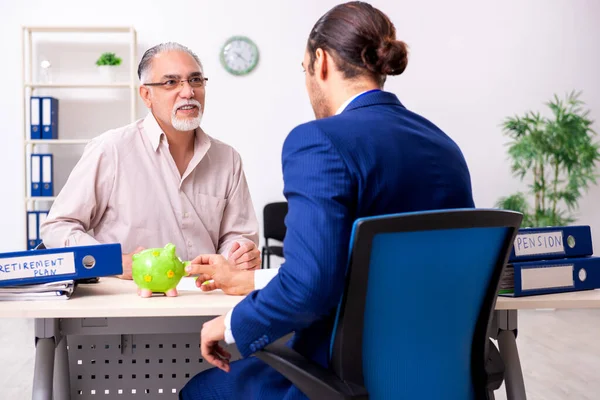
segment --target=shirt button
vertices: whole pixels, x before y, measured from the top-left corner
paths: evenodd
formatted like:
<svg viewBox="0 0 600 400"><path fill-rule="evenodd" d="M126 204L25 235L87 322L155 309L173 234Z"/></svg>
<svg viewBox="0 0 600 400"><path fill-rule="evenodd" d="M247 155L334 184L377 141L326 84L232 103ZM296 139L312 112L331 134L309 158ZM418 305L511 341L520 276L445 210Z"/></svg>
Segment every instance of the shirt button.
<svg viewBox="0 0 600 400"><path fill-rule="evenodd" d="M192 247L192 242L190 241L188 241L187 245L188 243L188 247Z"/></svg>
<svg viewBox="0 0 600 400"><path fill-rule="evenodd" d="M186 211L183 215L184 218L188 218L189 217L189 213L187 212Z"/></svg>

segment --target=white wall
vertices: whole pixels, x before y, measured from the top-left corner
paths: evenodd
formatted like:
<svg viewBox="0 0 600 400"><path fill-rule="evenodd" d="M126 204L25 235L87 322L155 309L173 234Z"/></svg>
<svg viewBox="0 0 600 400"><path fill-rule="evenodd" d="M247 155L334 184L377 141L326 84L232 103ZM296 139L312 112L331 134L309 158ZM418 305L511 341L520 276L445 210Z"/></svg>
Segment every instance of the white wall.
<svg viewBox="0 0 600 400"><path fill-rule="evenodd" d="M15 1L1 0L0 5L0 77L0 115L2 144L0 148L0 251L18 250L24 246L23 185L21 75L20 25L134 25L138 32L138 57L148 47L163 41L176 40L194 49L202 58L209 81L204 129L211 134L235 146L242 156L258 215L265 203L282 199L280 152L283 140L292 127L313 117L304 88L304 78L300 65L307 35L317 18L337 2L329 0L277 1L210 1L104 0L100 2L23 0ZM463 149L471 170L476 203L482 207L492 206L498 197L511 193L521 185L511 177L499 125L504 117L530 109L537 109L555 93L561 94L573 89L582 90L595 119L600 119L600 3L594 0L512 0L485 2L479 0L417 1L378 0L373 2L387 13L396 25L399 37L408 42L412 50L408 68L404 75L389 80L387 89L396 93L406 106L428 117L455 139ZM92 136L127 119L127 105L121 92L60 91L62 137ZM0 385L9 398L30 399L32 364L32 321L0 321L0 331L8 332L0 349L2 361L13 369L0 372ZM254 39L262 51L259 68L250 77L238 78L228 75L219 65L218 52L226 37L243 33ZM52 53L76 50L78 56L66 55L54 61L65 71L76 67L80 75L92 73L94 59L103 43L82 47L83 40L68 36L66 45L44 42L38 45ZM580 222L592 224L596 248L600 248L600 213L595 206L600 190L597 186L581 201ZM80 148L63 148L59 151L65 166L74 163ZM63 170L56 181L60 184L66 177ZM24 354L18 351L26 343L30 343Z"/></svg>
<svg viewBox="0 0 600 400"><path fill-rule="evenodd" d="M194 49L202 59L209 79L204 127L208 133L234 146L241 152L258 216L265 203L283 199L280 159L281 146L286 135L295 125L314 118L305 91L301 62L308 33L319 16L338 2L329 0L279 1L182 1L171 3L156 0L134 1L105 0L99 3L64 0L47 1L25 0L18 2L2 1L0 7L0 46L3 55L0 106L3 144L0 148L0 168L3 178L0 187L0 251L21 249L24 245L23 188L21 73L20 25L133 25L138 31L138 57L150 46L163 41L178 41ZM479 207L491 207L498 197L511 193L522 186L510 174L500 124L504 117L532 109L542 109L542 104L555 93L562 94L573 89L584 91L584 98L598 120L600 113L600 3L593 0L513 0L493 3L473 0L404 2L379 0L372 2L390 16L397 28L398 36L411 46L411 56L406 74L389 80L386 89L395 92L406 106L432 120L454 138L463 149L471 170L476 203ZM93 136L127 121L127 101L124 93L79 91L73 93L62 90L62 137ZM218 52L224 41L233 34L246 34L259 45L261 59L258 69L248 77L232 77L219 65ZM66 36L66 44L41 42L38 46L53 55L77 50L77 56L66 54L55 61L65 71L76 67L81 74L93 73L93 63L103 46L102 42L87 46L85 40ZM596 187L581 201L580 222L590 224L600 239L600 213L594 208L600 189ZM82 148L60 149L61 158L76 150L63 164L68 166L75 162ZM58 169L58 185L66 179L66 172Z"/></svg>

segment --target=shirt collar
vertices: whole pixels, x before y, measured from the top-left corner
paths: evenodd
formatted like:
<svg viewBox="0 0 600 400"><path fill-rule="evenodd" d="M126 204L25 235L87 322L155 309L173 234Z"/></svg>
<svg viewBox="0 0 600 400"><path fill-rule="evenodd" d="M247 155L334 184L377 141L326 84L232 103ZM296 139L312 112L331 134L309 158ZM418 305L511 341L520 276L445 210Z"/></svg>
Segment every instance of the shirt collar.
<svg viewBox="0 0 600 400"><path fill-rule="evenodd" d="M155 152L157 151L160 144L161 138L165 135L155 118L153 114L150 111L143 122L144 132L150 141L152 147Z"/></svg>
<svg viewBox="0 0 600 400"><path fill-rule="evenodd" d="M338 109L336 113L336 115L337 115L343 112L350 103L355 99L361 95L367 92L368 91L365 91L358 93L355 95L346 100Z"/></svg>
<svg viewBox="0 0 600 400"><path fill-rule="evenodd" d="M165 133L161 129L153 114L150 111L143 122L144 131L150 142L154 151L156 152L160 145L161 140L166 137ZM210 138L205 134L201 128L197 128L195 132L195 153L199 151L204 155L210 146Z"/></svg>

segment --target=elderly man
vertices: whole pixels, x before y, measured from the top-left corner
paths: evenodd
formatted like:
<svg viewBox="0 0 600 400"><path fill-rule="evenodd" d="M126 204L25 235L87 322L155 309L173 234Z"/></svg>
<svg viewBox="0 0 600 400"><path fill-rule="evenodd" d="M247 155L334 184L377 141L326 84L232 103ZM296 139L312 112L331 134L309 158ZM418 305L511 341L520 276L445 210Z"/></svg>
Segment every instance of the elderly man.
<svg viewBox="0 0 600 400"><path fill-rule="evenodd" d="M178 256L187 261L199 255L216 252L225 256L239 269L254 269L260 265L260 253L257 248L258 224L239 155L232 147L209 136L200 127L205 105L206 79L200 60L191 50L177 43L163 43L147 50L139 63L138 74L141 83L139 94L150 111L146 117L126 126L109 131L95 138L87 145L83 154L54 203L46 221L41 227L41 237L47 248L105 243L120 243L123 250L123 278L131 279L131 257L144 248L161 247L170 242L176 245Z"/></svg>

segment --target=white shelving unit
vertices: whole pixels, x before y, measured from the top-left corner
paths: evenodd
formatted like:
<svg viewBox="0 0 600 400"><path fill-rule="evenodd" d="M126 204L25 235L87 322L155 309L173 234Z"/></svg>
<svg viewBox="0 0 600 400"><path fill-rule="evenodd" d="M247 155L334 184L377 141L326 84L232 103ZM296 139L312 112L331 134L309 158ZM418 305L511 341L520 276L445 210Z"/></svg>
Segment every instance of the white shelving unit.
<svg viewBox="0 0 600 400"><path fill-rule="evenodd" d="M36 152L36 146L42 145L46 146L59 145L84 145L91 139L60 139L60 121L59 125L59 139L31 139L30 124L29 99L36 94L36 90L41 89L129 89L130 117L130 123L136 120L137 79L137 35L134 27L120 26L113 27L107 26L86 27L60 26L47 27L41 26L23 26L22 31L22 76L23 88L22 92L23 110L23 126L22 130L25 170L24 183L24 211L23 220L26 224L27 211L36 209L39 202L46 203L51 202L56 198L45 196L31 196L31 186L29 162L29 155ZM88 34L101 33L108 34L120 34L127 35L129 47L130 68L128 80L124 82L106 83L72 83L64 82L50 83L34 82L33 51L33 37L35 33ZM55 186L53 193L57 194L61 188ZM27 236L23 242L27 244Z"/></svg>
<svg viewBox="0 0 600 400"><path fill-rule="evenodd" d="M35 89L36 88L126 88L131 87L131 83L113 83L91 84L71 84L67 83L59 84L49 83L51 84L43 83L25 83L26 87Z"/></svg>

